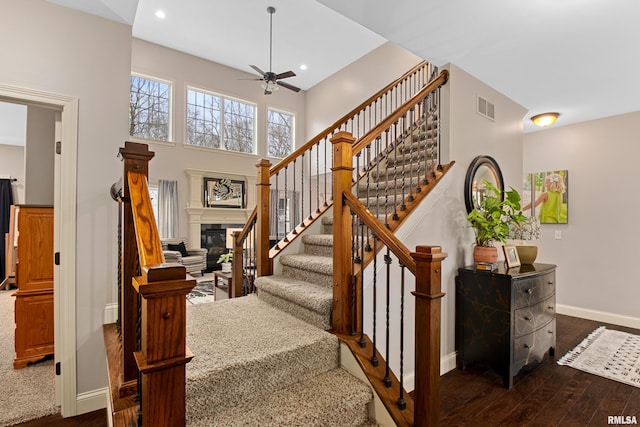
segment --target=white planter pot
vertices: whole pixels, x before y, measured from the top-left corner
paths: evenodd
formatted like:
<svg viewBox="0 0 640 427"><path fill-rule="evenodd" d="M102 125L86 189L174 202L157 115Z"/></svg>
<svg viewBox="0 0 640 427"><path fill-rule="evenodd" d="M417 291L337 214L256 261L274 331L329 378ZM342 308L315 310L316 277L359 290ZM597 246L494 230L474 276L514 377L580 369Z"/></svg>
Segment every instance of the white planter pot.
<svg viewBox="0 0 640 427"><path fill-rule="evenodd" d="M222 264L221 262L221 271L224 272L231 272L232 270L232 263L228 262L228 263L223 262Z"/></svg>

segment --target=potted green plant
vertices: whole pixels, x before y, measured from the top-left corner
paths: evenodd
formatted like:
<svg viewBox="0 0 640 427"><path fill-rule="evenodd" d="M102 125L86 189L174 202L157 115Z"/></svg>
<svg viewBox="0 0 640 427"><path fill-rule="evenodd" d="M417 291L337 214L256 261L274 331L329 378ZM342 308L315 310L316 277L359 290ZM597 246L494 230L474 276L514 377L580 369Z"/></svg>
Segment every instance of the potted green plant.
<svg viewBox="0 0 640 427"><path fill-rule="evenodd" d="M233 253L231 252L227 252L229 253L225 253L221 254L217 261L217 263L221 264L221 271L224 272L231 272L231 268L232 266L231 261L233 257Z"/></svg>
<svg viewBox="0 0 640 427"><path fill-rule="evenodd" d="M504 200L501 196L501 191L488 181L482 181L486 191L478 201L478 206L468 214L467 219L475 232L474 260L477 262L494 263L498 258L497 248L493 246L495 242L505 243L510 231L510 223L519 224L527 219L521 212L519 192L512 188L504 193Z"/></svg>

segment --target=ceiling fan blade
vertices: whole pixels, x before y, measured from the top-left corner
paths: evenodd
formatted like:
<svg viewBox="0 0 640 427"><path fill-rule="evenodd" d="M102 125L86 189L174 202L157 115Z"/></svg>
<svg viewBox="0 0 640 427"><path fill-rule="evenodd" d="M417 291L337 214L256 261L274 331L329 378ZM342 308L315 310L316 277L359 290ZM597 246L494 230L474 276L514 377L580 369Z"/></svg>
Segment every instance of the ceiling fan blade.
<svg viewBox="0 0 640 427"><path fill-rule="evenodd" d="M254 78L239 78L236 80L243 80L258 81L262 81L265 79L262 77L258 77Z"/></svg>
<svg viewBox="0 0 640 427"><path fill-rule="evenodd" d="M291 90L295 92L299 92L300 90L300 88L294 86L280 81L277 81L276 84L278 84L278 85L286 88Z"/></svg>
<svg viewBox="0 0 640 427"><path fill-rule="evenodd" d="M282 79L296 76L296 74L292 71L288 71L276 75L275 78L278 79Z"/></svg>
<svg viewBox="0 0 640 427"><path fill-rule="evenodd" d="M250 65L251 69L252 68L261 75L263 75L266 73L263 71L258 67L254 65Z"/></svg>

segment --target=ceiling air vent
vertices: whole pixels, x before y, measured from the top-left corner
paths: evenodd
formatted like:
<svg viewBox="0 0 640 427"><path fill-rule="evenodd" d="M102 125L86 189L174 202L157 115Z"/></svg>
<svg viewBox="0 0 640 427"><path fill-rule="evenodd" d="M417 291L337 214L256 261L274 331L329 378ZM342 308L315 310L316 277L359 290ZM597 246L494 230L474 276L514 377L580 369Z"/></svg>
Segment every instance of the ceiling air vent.
<svg viewBox="0 0 640 427"><path fill-rule="evenodd" d="M494 104L488 101L480 96L477 96L477 112L481 115L493 121L495 120L495 108Z"/></svg>

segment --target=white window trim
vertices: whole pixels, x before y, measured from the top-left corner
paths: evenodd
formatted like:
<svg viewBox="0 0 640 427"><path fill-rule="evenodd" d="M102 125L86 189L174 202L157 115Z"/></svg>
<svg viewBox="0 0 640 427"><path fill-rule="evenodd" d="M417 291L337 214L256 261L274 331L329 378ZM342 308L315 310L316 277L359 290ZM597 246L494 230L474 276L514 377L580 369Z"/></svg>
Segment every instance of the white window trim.
<svg viewBox="0 0 640 427"><path fill-rule="evenodd" d="M258 153L258 127L259 123L258 116L258 104L252 101L218 92L213 91L196 86L187 84L184 93L185 102L184 103L184 133L183 146L188 148L227 153L256 156ZM200 146L188 144L187 124L187 117L188 91L190 90L200 92L211 96L220 97L224 102L224 99L241 102L252 106L254 111L253 148L253 152L242 152L217 148ZM223 115L221 118L221 126L223 125L224 121ZM222 127L220 138L224 138Z"/></svg>

